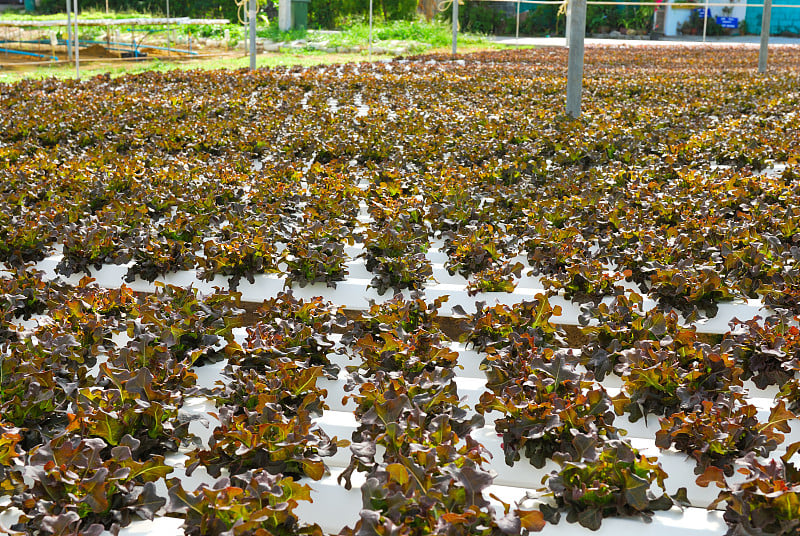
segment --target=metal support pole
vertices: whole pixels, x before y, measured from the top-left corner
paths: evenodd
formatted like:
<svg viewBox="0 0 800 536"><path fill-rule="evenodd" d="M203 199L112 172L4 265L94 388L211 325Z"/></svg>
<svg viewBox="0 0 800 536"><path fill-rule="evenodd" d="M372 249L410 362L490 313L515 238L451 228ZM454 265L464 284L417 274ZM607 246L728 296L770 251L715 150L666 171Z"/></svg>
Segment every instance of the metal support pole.
<svg viewBox="0 0 800 536"><path fill-rule="evenodd" d="M768 51L768 44L770 31L772 0L764 0L764 3L762 17L762 24L760 42L760 46L758 64L758 73L766 73L767 69Z"/></svg>
<svg viewBox="0 0 800 536"><path fill-rule="evenodd" d="M372 60L373 42L373 0L370 0L369 7L369 37L368 42L369 58L370 62Z"/></svg>
<svg viewBox="0 0 800 536"><path fill-rule="evenodd" d="M171 56L172 34L172 30L170 25L168 28L167 36L168 56ZM166 15L167 19L170 19L170 9L169 0L166 0Z"/></svg>
<svg viewBox="0 0 800 536"><path fill-rule="evenodd" d="M458 25L458 0L452 0L452 53L454 56L457 55L457 47Z"/></svg>
<svg viewBox="0 0 800 536"><path fill-rule="evenodd" d="M517 42L519 39L519 35L520 13L520 0L517 0L516 11L516 37L515 35Z"/></svg>
<svg viewBox="0 0 800 536"><path fill-rule="evenodd" d="M568 69L566 111L569 116L576 118L580 116L581 110L581 101L584 60L584 45L586 14L586 0L569 0L572 10L570 18L570 43L568 55Z"/></svg>
<svg viewBox="0 0 800 536"><path fill-rule="evenodd" d="M110 30L111 32L110 26L106 25L106 34L107 38L106 41L107 49L110 48L110 44L111 40L110 35ZM105 0L105 8L106 18L109 18L109 0ZM167 0L167 11L169 14L169 3Z"/></svg>
<svg viewBox="0 0 800 536"><path fill-rule="evenodd" d="M249 17L250 39L250 70L256 70L256 17L257 7L256 0L250 0L249 5Z"/></svg>
<svg viewBox="0 0 800 536"><path fill-rule="evenodd" d="M80 80L80 68L79 45L79 34L78 11L78 0L73 0L74 22L74 52L76 72L76 78Z"/></svg>
<svg viewBox="0 0 800 536"><path fill-rule="evenodd" d="M565 47L570 47L570 38L572 23L571 25L572 17L572 3L570 0L566 0L566 14L565 21L566 25L565 30Z"/></svg>
<svg viewBox="0 0 800 536"><path fill-rule="evenodd" d="M71 4L71 0L66 0L67 16L67 55L68 61L72 61L72 26L71 15L72 9Z"/></svg>
<svg viewBox="0 0 800 536"><path fill-rule="evenodd" d="M706 40L707 30L707 26L709 14L708 0L705 0L704 4L704 8L703 25L703 38L702 40L705 44Z"/></svg>

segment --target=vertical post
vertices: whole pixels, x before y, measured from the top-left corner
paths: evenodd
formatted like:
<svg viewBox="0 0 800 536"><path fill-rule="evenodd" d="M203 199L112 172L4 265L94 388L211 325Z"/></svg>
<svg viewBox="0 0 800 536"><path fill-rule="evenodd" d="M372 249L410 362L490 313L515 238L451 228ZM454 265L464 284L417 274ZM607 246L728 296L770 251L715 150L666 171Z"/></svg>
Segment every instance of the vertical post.
<svg viewBox="0 0 800 536"><path fill-rule="evenodd" d="M768 50L768 44L770 31L772 0L764 0L764 3L762 17L762 23L759 54L758 67L758 73L764 73L767 71Z"/></svg>
<svg viewBox="0 0 800 536"><path fill-rule="evenodd" d="M704 4L703 13L703 42L706 42L707 28L708 18L710 14L708 4L708 0L705 0Z"/></svg>
<svg viewBox="0 0 800 536"><path fill-rule="evenodd" d="M249 54L249 43L250 39L249 34L249 26L247 17L249 12L249 5L247 5L247 0L244 0L245 4L243 8L243 12L244 18L242 19L244 32L244 48L247 54Z"/></svg>
<svg viewBox="0 0 800 536"><path fill-rule="evenodd" d="M106 28L107 45L107 49L110 48L110 40L111 42L110 33L110 26L107 25ZM109 16L109 0L105 0L105 11L106 17L108 20ZM169 9L168 4L167 5L167 9Z"/></svg>
<svg viewBox="0 0 800 536"><path fill-rule="evenodd" d="M656 37L660 30L658 18L659 16L659 11L662 7L660 5L656 5L654 9L652 25L651 38L652 40L655 33Z"/></svg>
<svg viewBox="0 0 800 536"><path fill-rule="evenodd" d="M454 56L457 55L457 47L458 25L458 0L452 0L452 53Z"/></svg>
<svg viewBox="0 0 800 536"><path fill-rule="evenodd" d="M516 13L516 37L517 43L519 39L519 35L520 13L520 0L517 0Z"/></svg>
<svg viewBox="0 0 800 536"><path fill-rule="evenodd" d="M291 0L279 0L279 31L286 31L290 30L292 25L291 6Z"/></svg>
<svg viewBox="0 0 800 536"><path fill-rule="evenodd" d="M256 0L250 0L249 5L249 17L250 39L250 69L255 71L256 67L256 15L257 7Z"/></svg>
<svg viewBox="0 0 800 536"><path fill-rule="evenodd" d="M72 9L71 4L71 0L66 0L67 16L67 40L66 38L67 46L67 55L68 61L72 61L72 26L71 15Z"/></svg>
<svg viewBox="0 0 800 536"><path fill-rule="evenodd" d="M372 58L373 42L373 0L370 0L369 7L369 37L368 41L369 57L370 62Z"/></svg>
<svg viewBox="0 0 800 536"><path fill-rule="evenodd" d="M78 11L78 0L73 0L74 22L74 52L76 72L76 78L80 80L80 70L79 47L79 34Z"/></svg>
<svg viewBox="0 0 800 536"><path fill-rule="evenodd" d="M168 26L167 37L167 48L168 56L171 56L172 38L172 33L171 26ZM169 21L170 18L170 9L169 0L166 0L166 16Z"/></svg>
<svg viewBox="0 0 800 536"><path fill-rule="evenodd" d="M581 112L581 101L584 60L584 44L586 13L586 0L568 0L572 10L570 18L570 42L568 56L568 73L566 107L567 114L574 118L579 117Z"/></svg>
<svg viewBox="0 0 800 536"><path fill-rule="evenodd" d="M565 46L568 47L570 46L570 42L572 27L572 3L570 0L566 0L566 13L565 41Z"/></svg>

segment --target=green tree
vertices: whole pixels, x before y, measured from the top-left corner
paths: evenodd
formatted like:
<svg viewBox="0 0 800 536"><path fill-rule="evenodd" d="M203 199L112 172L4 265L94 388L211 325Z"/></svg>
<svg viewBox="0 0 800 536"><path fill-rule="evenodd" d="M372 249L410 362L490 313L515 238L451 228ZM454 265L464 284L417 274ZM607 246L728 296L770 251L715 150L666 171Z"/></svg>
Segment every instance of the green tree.
<svg viewBox="0 0 800 536"><path fill-rule="evenodd" d="M332 2L328 0L312 0L309 13L310 23L314 26L322 28L334 28L340 19L350 16L356 16L367 17L369 13L369 0L342 0L338 2ZM373 0L373 12L376 18L387 20L411 20L416 16L418 0Z"/></svg>
<svg viewBox="0 0 800 536"><path fill-rule="evenodd" d="M235 0L170 0L170 15L178 17L207 18L226 18L236 23L238 19L237 13L238 9ZM144 13L166 14L166 0L109 0L108 4L110 9L114 11L132 11ZM38 11L46 13L55 13L64 12L66 3L62 0L41 0ZM106 5L106 0L81 0L79 7L83 10L87 9L104 10ZM274 11L277 0L258 0L260 8L270 12Z"/></svg>

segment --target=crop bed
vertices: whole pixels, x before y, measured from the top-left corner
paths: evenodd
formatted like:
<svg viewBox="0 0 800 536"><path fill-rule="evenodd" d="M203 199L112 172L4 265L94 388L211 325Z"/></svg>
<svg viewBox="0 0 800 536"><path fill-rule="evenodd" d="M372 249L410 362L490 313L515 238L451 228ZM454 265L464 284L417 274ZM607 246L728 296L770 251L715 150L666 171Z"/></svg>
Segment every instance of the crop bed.
<svg viewBox="0 0 800 536"><path fill-rule="evenodd" d="M0 86L0 260L6 268L0 281L0 493L3 527L25 534L180 533L191 535L322 534L506 534L636 530L650 534L795 534L800 526L800 484L796 464L800 402L800 165L800 51L786 47L771 52L772 76L756 75L756 52L743 50L589 48L587 52L583 119L562 117L564 50L493 52L460 58L427 56L382 63L244 72L172 72L78 82L47 80Z"/></svg>

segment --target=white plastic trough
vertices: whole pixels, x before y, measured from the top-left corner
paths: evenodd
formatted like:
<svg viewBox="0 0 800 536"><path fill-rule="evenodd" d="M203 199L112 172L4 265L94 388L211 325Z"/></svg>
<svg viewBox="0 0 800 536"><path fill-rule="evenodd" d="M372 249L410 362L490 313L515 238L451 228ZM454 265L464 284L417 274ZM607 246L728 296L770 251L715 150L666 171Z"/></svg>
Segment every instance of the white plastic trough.
<svg viewBox="0 0 800 536"><path fill-rule="evenodd" d="M460 306L469 313L474 312L476 302L482 301L490 305L498 304L513 305L534 298L545 291L537 278L527 277L517 280L518 284L514 292L488 292L469 297L466 288L466 281L462 276L448 274L441 264L437 262L433 280L424 287L424 297L430 301L447 296L448 300L441 314L446 315L449 308ZM391 289L382 295L369 286L372 276L364 267L362 261L356 259L348 264L352 269L344 281L337 282L335 288L319 283L302 287L296 284L290 288L297 298L308 299L319 296L337 305L353 310L367 310L371 301L381 303L392 298L395 294ZM728 332L732 319L745 321L770 315L770 310L759 300L751 299L718 303L718 313L712 318L703 318L693 323L698 333L717 334ZM256 274L253 284L242 278L236 289L242 293L242 301L259 303L288 288L283 277L273 274ZM217 288L229 289L229 277L217 275L210 281L202 281L195 270L171 273L160 277L158 281L168 284L185 287L190 285L205 293L212 293ZM107 288L117 288L124 283L129 264L119 265L104 265L98 270L91 269L91 275L98 285ZM552 316L553 323L565 325L579 325L580 306L558 295L549 298L550 305L561 307L561 314ZM48 279L59 278L76 285L85 274L75 274L66 278L56 273L56 267L61 260L62 255L53 255L36 264L35 268L42 271ZM156 290L155 284L137 278L133 281L125 284L133 290L141 292L152 292ZM658 303L644 295L642 306L643 312L654 308ZM403 290L402 295L408 297L411 292ZM604 303L611 303L612 298L605 298Z"/></svg>

